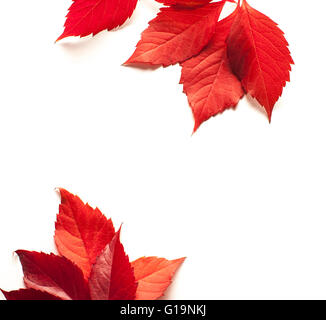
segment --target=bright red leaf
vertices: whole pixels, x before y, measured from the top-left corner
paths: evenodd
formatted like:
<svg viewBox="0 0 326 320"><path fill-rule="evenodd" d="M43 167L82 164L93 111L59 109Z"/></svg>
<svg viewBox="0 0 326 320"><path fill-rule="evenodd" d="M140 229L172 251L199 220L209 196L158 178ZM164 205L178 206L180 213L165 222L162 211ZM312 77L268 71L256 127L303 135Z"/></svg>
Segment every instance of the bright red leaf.
<svg viewBox="0 0 326 320"><path fill-rule="evenodd" d="M231 65L234 72L239 77L246 92L256 99L265 109L270 120L272 115L273 107L281 95L286 82L290 80L289 72L293 63L284 34L272 20L258 11L249 6L248 2L243 0L242 6L238 6L237 11L237 15L234 22L227 42L228 46L228 53Z"/></svg>
<svg viewBox="0 0 326 320"><path fill-rule="evenodd" d="M163 258L151 257L143 257L132 262L132 266L134 270L135 277L138 282L138 287L136 293L136 300L153 300L157 299L162 296L167 288L170 284L173 276L176 271L184 261L185 258L182 258L174 260L168 260Z"/></svg>
<svg viewBox="0 0 326 320"><path fill-rule="evenodd" d="M61 300L61 299L48 293L33 289L21 289L9 292L2 290L1 291L7 300Z"/></svg>
<svg viewBox="0 0 326 320"><path fill-rule="evenodd" d="M144 31L135 51L125 64L146 64L167 66L184 61L199 53L207 44L213 36L217 22L225 1L209 4L199 8L191 10L186 10L170 7L161 9L156 18L149 22L149 27Z"/></svg>
<svg viewBox="0 0 326 320"><path fill-rule="evenodd" d="M89 281L91 296L92 300L134 300L137 286L133 270L130 264L128 256L125 253L123 246L120 241L120 229L112 240L110 244L106 246L102 254L97 259L93 267Z"/></svg>
<svg viewBox="0 0 326 320"><path fill-rule="evenodd" d="M27 288L39 290L64 300L86 300L90 299L88 284L84 279L82 271L75 265L66 258L57 256L53 254L47 254L22 250L18 250L17 253L20 259L23 268L24 276L24 281Z"/></svg>
<svg viewBox="0 0 326 320"><path fill-rule="evenodd" d="M228 109L236 106L243 95L243 92L241 84L237 77L232 72L227 55L227 51L226 40L235 17L235 14L233 14L218 23L215 34L209 44L196 56L182 63L182 74L180 82L182 84L193 112L195 123L194 131L196 131L200 125L211 117Z"/></svg>
<svg viewBox="0 0 326 320"><path fill-rule="evenodd" d="M89 205L82 202L79 197L73 195L64 189L60 189L61 201L59 208L59 213L57 217L55 233L55 242L59 253L73 262L81 268L86 278L88 278L93 264L98 256L114 236L115 232L111 219L108 220L97 208L93 209Z"/></svg>
<svg viewBox="0 0 326 320"><path fill-rule="evenodd" d="M137 0L73 0L73 3L69 9L66 20L64 32L62 34L57 40L58 41L66 37L73 36L77 36L84 37L91 34L95 35L104 30L111 30L123 24L132 14L137 4Z"/></svg>

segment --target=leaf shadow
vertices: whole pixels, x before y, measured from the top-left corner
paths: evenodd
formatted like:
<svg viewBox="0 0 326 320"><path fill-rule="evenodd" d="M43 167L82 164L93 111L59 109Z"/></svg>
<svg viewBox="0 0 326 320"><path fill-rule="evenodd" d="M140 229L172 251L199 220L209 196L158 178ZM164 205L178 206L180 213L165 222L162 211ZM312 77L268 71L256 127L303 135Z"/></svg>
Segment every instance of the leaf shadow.
<svg viewBox="0 0 326 320"><path fill-rule="evenodd" d="M260 105L256 99L252 97L248 94L245 96L248 103L252 108L262 115L264 115L266 118L267 116L265 109Z"/></svg>
<svg viewBox="0 0 326 320"><path fill-rule="evenodd" d="M138 69L144 71L154 71L160 68L162 66L158 65L151 65L143 63L135 63L131 64L122 64L122 66L129 68Z"/></svg>
<svg viewBox="0 0 326 320"><path fill-rule="evenodd" d="M80 56L87 55L92 51L96 50L100 45L107 37L108 36L103 33L105 32L101 32L94 37L93 36L89 36L81 38L77 37L71 37L63 40L63 41L56 44L57 45L61 48L67 53L74 56Z"/></svg>
<svg viewBox="0 0 326 320"><path fill-rule="evenodd" d="M84 37L70 37L62 40L57 43L65 52L73 56L82 56L87 54L91 51L95 50L105 41L109 41L108 38L110 38L110 34L117 32L129 27L133 24L133 22L141 17L138 10L139 4L138 2L136 7L130 18L127 19L122 25L115 28L109 31L108 30L104 30L95 35L96 36L91 35ZM145 4L146 7L148 7L154 12L158 11L162 4L151 0L143 0L142 4ZM133 66L143 70L154 70L158 67L154 66L145 66L135 65Z"/></svg>
<svg viewBox="0 0 326 320"><path fill-rule="evenodd" d="M173 280L166 290L163 296L158 299L159 300L171 300L171 295L173 294L174 286L174 285L177 280L178 274L182 268L182 266L179 268L178 268L173 276Z"/></svg>
<svg viewBox="0 0 326 320"><path fill-rule="evenodd" d="M162 7L163 6L162 3L156 2L157 1L147 0L142 0L142 4L149 8L153 9L155 11Z"/></svg>

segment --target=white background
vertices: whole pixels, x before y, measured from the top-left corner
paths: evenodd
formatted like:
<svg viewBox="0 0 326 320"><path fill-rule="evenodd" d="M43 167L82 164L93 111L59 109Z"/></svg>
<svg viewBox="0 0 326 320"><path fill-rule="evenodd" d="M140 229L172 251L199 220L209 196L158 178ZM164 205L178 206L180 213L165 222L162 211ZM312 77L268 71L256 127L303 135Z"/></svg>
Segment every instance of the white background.
<svg viewBox="0 0 326 320"><path fill-rule="evenodd" d="M296 64L291 75L292 80L276 107L270 125L265 114L246 99L242 100L236 111L228 111L208 121L192 136L193 118L179 82L180 66L152 71L120 66L132 53L141 33L161 6L152 0L141 0L131 20L118 30L83 39L67 39L57 44L53 43L60 34L70 0L1 1L0 20L1 40L0 67L0 287L7 290L22 286L19 260L12 254L17 248L52 252L54 223L59 201L55 188L64 187L100 209L118 225L123 222L122 240L131 260L147 254L169 258L188 257L167 294L169 299L269 299L326 298L326 266L325 139L326 135L325 70L325 3L321 1L250 0L249 4L277 21L285 32Z"/></svg>

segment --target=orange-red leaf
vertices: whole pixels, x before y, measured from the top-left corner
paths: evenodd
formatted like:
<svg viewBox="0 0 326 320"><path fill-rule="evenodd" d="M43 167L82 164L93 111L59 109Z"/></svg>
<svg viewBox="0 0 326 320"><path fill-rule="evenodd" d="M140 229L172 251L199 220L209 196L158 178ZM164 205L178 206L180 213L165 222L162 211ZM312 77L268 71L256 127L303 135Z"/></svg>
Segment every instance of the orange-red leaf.
<svg viewBox="0 0 326 320"><path fill-rule="evenodd" d="M64 300L89 300L90 298L88 285L84 278L81 270L75 265L67 259L53 254L47 254L22 250L18 250L17 253L20 259L23 268L24 276L24 281L27 288L32 289L39 290Z"/></svg>
<svg viewBox="0 0 326 320"><path fill-rule="evenodd" d="M78 36L83 37L92 34L94 35L106 29L111 30L123 24L132 14L137 4L137 0L72 0L74 1L69 10L65 24L65 29L62 35L56 40L58 41L66 37L73 36Z"/></svg>
<svg viewBox="0 0 326 320"><path fill-rule="evenodd" d="M138 287L136 293L136 300L153 300L157 299L162 296L167 288L170 284L173 276L178 268L183 262L186 258L182 258L174 260L168 260L163 258L151 257L142 257L132 262L131 264L134 269L135 278L138 283Z"/></svg>
<svg viewBox="0 0 326 320"><path fill-rule="evenodd" d="M191 10L186 10L170 7L161 9L156 18L149 22L149 26L142 34L141 40L138 42L136 50L125 64L129 64L133 63L140 64L145 63L153 65L161 65L166 66L181 62L199 53L210 40L214 34L217 21L224 5L225 1L209 4L199 8Z"/></svg>
<svg viewBox="0 0 326 320"><path fill-rule="evenodd" d="M33 289L18 289L20 290L9 291L9 292L2 290L1 291L7 300L61 300L61 299L48 293Z"/></svg>
<svg viewBox="0 0 326 320"><path fill-rule="evenodd" d="M97 257L112 239L115 233L111 219L108 220L98 209L91 208L88 204L84 204L79 197L74 195L63 189L60 189L61 201L55 227L55 242L59 253L73 262L83 271L85 278L89 277L91 268Z"/></svg>
<svg viewBox="0 0 326 320"><path fill-rule="evenodd" d="M248 2L243 0L242 6L237 8L237 14L228 39L228 54L233 71L237 74L246 92L256 99L265 109L270 120L274 106L281 95L286 82L290 80L289 72L293 63L284 34L272 20L258 11L249 6Z"/></svg>
<svg viewBox="0 0 326 320"><path fill-rule="evenodd" d="M182 74L180 82L183 84L183 89L188 98L189 103L192 109L195 121L194 131L196 131L200 125L211 117L223 112L228 108L235 107L243 95L243 92L241 84L237 77L232 72L227 55L226 39L230 31L235 15L235 13L217 24L216 32L209 44L196 56L182 63Z"/></svg>
<svg viewBox="0 0 326 320"><path fill-rule="evenodd" d="M91 296L92 300L133 300L135 297L137 285L135 281L134 273L128 258L120 241L120 229L112 240L110 244L106 246L102 254L97 259L92 269L89 281Z"/></svg>

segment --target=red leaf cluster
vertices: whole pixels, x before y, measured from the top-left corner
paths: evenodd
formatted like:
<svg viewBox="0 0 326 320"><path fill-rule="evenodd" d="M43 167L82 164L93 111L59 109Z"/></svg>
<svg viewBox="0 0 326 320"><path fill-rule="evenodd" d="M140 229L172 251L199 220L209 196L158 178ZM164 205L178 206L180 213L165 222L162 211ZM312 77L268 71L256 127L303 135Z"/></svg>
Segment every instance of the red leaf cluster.
<svg viewBox="0 0 326 320"><path fill-rule="evenodd" d="M230 108L235 108L244 94L248 94L257 100L260 105L264 108L270 121L275 104L282 94L283 89L290 78L289 74L293 63L284 34L270 18L251 7L246 0L238 3L233 13L223 20L218 19L226 2L236 2L232 0L222 0L213 3L209 0L156 0L164 5L143 33L134 53L125 63L134 65L145 64L160 66L167 66L179 63L183 69L180 82L187 97L195 119L194 132L206 120ZM75 0L68 13L64 31L58 40L68 36L84 36L97 33L106 29L110 30L122 24L132 14L138 0Z"/></svg>
<svg viewBox="0 0 326 320"><path fill-rule="evenodd" d="M41 253L32 251L20 250L16 251L22 265L24 276L24 281L26 288L8 292L1 290L7 300L141 300L152 300L161 297L169 285L174 274L185 258L170 260L154 257L143 257L130 263L123 246L120 241L120 229L116 232L110 219L108 220L98 209L94 209L84 203L76 196L60 188L61 202L55 226L55 234L54 238L59 255Z"/></svg>
<svg viewBox="0 0 326 320"><path fill-rule="evenodd" d="M230 108L235 108L242 96L247 93L257 100L265 109L271 121L273 107L281 95L286 82L290 80L289 73L293 62L283 33L273 21L249 5L246 0L239 2L234 12L226 18L219 21L220 14L225 4L226 0L213 3L201 0L194 1L180 0L156 0L169 6L161 9L156 18L151 21L148 28L144 31L135 51L126 64L146 64L167 66L179 62L182 68L182 73L180 82L187 97L195 119L194 132L206 120Z"/></svg>

